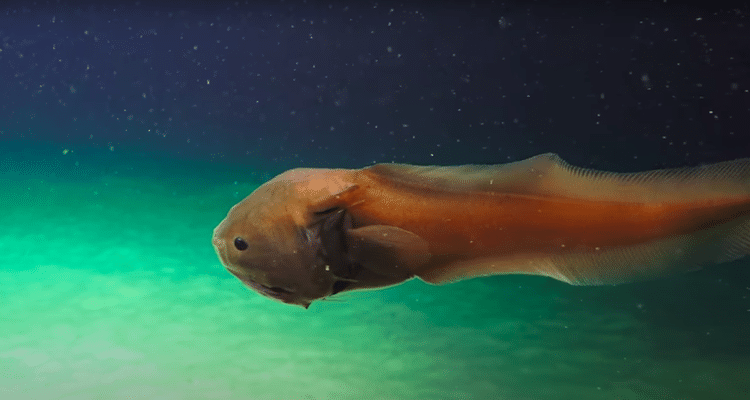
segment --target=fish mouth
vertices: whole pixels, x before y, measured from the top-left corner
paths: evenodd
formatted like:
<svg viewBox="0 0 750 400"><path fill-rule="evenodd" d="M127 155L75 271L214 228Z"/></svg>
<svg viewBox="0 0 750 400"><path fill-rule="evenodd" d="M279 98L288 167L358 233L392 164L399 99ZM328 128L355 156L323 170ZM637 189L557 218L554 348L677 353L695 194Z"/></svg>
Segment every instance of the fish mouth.
<svg viewBox="0 0 750 400"><path fill-rule="evenodd" d="M223 240L214 237L213 242L212 240L216 252L219 258L226 270L238 279L245 285L251 289L268 297L279 300L283 302L287 302L286 298L294 294L294 291L285 288L268 286L260 283L252 279L247 275L238 271L236 271L228 261L226 254L226 247Z"/></svg>
<svg viewBox="0 0 750 400"><path fill-rule="evenodd" d="M297 305L307 309L310 307L311 302L300 298L294 291L279 287L271 287L257 282L246 276L241 276L229 270L229 272L240 280L244 285L262 295L269 298L286 304Z"/></svg>
<svg viewBox="0 0 750 400"><path fill-rule="evenodd" d="M260 283L250 278L248 274L244 272L242 268L236 268L228 260L225 242L219 238L215 236L212 241L216 253L225 269L244 284L247 287L256 292L266 297L283 303L297 305L307 309L312 302L304 299L303 299L293 290L284 287L270 286Z"/></svg>
<svg viewBox="0 0 750 400"><path fill-rule="evenodd" d="M241 275L233 271L228 269L228 271L248 287L265 296L285 302L288 302L284 299L294 294L294 292L285 288L268 286L260 283L244 275Z"/></svg>
<svg viewBox="0 0 750 400"><path fill-rule="evenodd" d="M261 284L253 280L246 275L241 274L233 269L228 261L225 253L226 249L225 242L215 235L212 241L215 251L226 270L238 279L244 284L250 288L262 294L272 298L282 300L282 296L293 293L291 291L281 288L271 287Z"/></svg>

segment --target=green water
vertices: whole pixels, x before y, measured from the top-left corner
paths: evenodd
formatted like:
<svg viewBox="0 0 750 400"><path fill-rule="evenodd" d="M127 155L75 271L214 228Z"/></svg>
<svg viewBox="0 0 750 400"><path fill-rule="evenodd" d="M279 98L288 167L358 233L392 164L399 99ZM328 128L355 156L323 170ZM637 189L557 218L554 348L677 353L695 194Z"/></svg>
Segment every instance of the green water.
<svg viewBox="0 0 750 400"><path fill-rule="evenodd" d="M347 294L337 302L316 302L307 310L273 302L246 289L222 269L209 243L212 230L231 206L257 186L249 171L235 165L162 158L119 151L77 149L63 156L61 146L25 143L0 155L0 399L733 399L750 398L750 291L746 280L732 279L747 261L661 281L614 287L573 287L544 278L516 276L482 278L440 287L416 281L385 290Z"/></svg>

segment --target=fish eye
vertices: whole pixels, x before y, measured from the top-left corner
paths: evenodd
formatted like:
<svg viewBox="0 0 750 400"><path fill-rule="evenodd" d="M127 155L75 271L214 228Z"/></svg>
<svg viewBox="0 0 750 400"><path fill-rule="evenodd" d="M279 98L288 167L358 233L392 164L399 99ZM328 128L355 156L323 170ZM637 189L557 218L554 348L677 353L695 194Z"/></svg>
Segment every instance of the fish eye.
<svg viewBox="0 0 750 400"><path fill-rule="evenodd" d="M234 245L237 250L243 251L247 249L248 248L248 244L245 240L240 237L236 237L234 240Z"/></svg>

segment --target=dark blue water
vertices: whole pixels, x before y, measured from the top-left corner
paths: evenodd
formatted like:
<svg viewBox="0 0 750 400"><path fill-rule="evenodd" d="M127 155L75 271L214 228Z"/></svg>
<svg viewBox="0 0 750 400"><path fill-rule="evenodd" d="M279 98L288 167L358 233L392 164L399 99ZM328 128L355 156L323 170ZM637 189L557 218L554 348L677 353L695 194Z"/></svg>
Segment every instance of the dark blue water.
<svg viewBox="0 0 750 400"><path fill-rule="evenodd" d="M630 2L599 5L437 2L407 3L278 2L175 6L147 2L104 5L63 2L5 3L0 10L0 295L0 398L7 399L706 399L750 398L750 270L747 259L658 281L603 287L574 287L542 277L496 276L435 287L416 280L385 290L347 294L338 301L316 302L308 311L273 302L249 291L223 270L210 245L211 232L232 205L279 172L298 166L358 168L378 161L423 164L503 163L550 151L577 165L617 172L707 163L750 156L750 40L746 10Z"/></svg>

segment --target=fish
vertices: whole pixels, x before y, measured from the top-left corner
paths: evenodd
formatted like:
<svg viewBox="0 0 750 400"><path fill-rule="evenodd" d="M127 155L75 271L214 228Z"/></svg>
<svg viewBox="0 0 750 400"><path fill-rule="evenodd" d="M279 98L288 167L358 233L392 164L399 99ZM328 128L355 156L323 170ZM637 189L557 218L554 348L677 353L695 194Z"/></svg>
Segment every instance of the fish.
<svg viewBox="0 0 750 400"><path fill-rule="evenodd" d="M402 164L377 164L359 169L296 168L286 171L263 184L230 209L225 219L214 229L212 243L223 266L249 288L276 301L308 308L311 303L343 292L384 288L415 278L437 285L483 276L509 274L540 275L575 285L612 285L664 277L738 259L750 254L750 158L692 167L623 173L601 171L569 165L556 154L546 153L520 161L495 165L421 166Z"/></svg>

